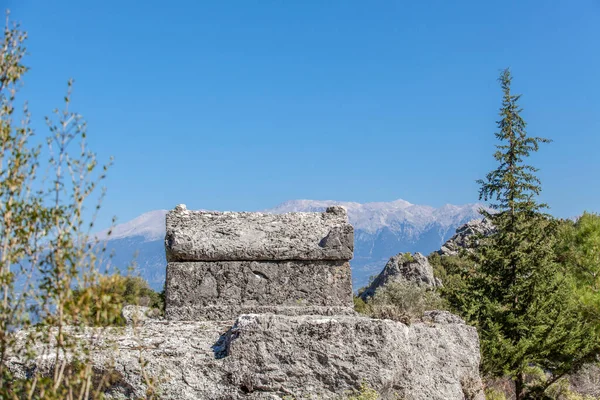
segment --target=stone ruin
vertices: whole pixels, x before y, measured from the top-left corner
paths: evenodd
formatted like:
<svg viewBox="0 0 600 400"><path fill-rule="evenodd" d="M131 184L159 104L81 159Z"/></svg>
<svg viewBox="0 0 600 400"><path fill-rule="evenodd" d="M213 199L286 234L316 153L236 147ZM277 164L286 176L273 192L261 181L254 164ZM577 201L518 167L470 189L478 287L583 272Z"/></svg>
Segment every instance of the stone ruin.
<svg viewBox="0 0 600 400"><path fill-rule="evenodd" d="M162 400L212 399L219 400L306 399L346 399L363 385L376 390L381 399L442 400L485 400L479 372L480 352L476 329L447 311L427 311L420 322L409 325L390 320L373 319L354 313L349 262L353 252L353 231L343 208L333 207L322 213L293 213L277 215L254 213L187 211L182 205L167 214L165 243L167 256L166 319L149 317L137 308L123 310L128 326L98 334L94 327L84 331L94 344L91 356L95 369L102 371L110 368L115 378L103 393L107 399L146 398L148 388L143 376L152 377ZM26 377L30 367L20 359L9 366L18 376ZM34 362L43 372L52 369L52 359L41 356ZM47 354L44 343L36 343L36 354Z"/></svg>
<svg viewBox="0 0 600 400"><path fill-rule="evenodd" d="M352 283L349 261L353 255L353 227L348 222L346 210L341 207L329 207L324 213L303 213L274 214L243 212L215 212L191 211L181 204L167 214L165 243L167 259L166 288L166 317L171 320L219 320L234 319L241 314L254 313L271 313L289 315L353 315Z"/></svg>

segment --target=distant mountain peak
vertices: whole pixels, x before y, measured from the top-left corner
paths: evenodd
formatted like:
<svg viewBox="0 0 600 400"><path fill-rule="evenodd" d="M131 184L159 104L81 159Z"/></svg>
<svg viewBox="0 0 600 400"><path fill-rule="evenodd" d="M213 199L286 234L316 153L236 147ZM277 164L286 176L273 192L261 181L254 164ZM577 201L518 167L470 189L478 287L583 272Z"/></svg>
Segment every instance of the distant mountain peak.
<svg viewBox="0 0 600 400"><path fill-rule="evenodd" d="M127 222L117 225L113 228L110 236L110 240L116 239L120 239L129 237L142 236L146 241L150 241L164 238L165 232L165 217L168 210L155 210L143 214ZM107 229L97 234L99 239L106 239L108 235L109 229Z"/></svg>
<svg viewBox="0 0 600 400"><path fill-rule="evenodd" d="M453 226L468 217L473 218L477 217L478 211L483 205L476 203L461 205L446 204L438 208L425 205L416 205L402 199L386 202L373 202L363 203L328 200L318 200L300 199L287 201L273 208L262 211L270 213L303 212L322 211L329 206L336 205L344 206L348 211L350 221L357 230L362 230L369 233L374 233L384 228L394 229L403 224L409 224L418 230L423 230L428 226L435 223L439 224L442 228ZM168 210L155 210L141 215L133 220L117 225L112 231L110 239L119 239L137 236L142 236L146 241L162 239L165 233L165 216ZM99 238L106 238L108 230L99 233Z"/></svg>
<svg viewBox="0 0 600 400"><path fill-rule="evenodd" d="M358 229L372 233L384 228L394 229L404 223L408 223L420 230L434 223L438 223L441 227L448 227L456 225L460 221L464 221L466 217L475 218L478 214L478 210L484 205L476 203L461 205L447 204L441 207L437 208L426 205L416 205L402 199L389 202L374 202L362 203L327 200L297 200L287 201L265 212L281 213L303 211L321 211L330 205L340 205L345 207L348 211L350 222Z"/></svg>

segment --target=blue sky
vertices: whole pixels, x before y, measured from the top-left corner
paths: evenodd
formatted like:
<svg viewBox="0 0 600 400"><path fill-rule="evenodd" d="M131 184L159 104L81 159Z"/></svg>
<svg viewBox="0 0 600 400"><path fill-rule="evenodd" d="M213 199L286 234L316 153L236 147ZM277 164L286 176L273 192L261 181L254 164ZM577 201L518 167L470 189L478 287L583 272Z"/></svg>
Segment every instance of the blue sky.
<svg viewBox="0 0 600 400"><path fill-rule="evenodd" d="M38 135L44 135L42 117L59 105L70 77L75 79L74 107L88 119L90 144L102 161L114 156L116 162L110 171L100 225L106 225L114 214L123 222L147 211L186 203L190 209L253 210L268 208L286 200L301 198L367 202L399 199L436 206L477 201L477 180L494 167L495 122L501 98L496 79L501 68L510 67L515 77L513 89L521 94L529 133L554 139L530 160L540 171L544 189L542 199L549 203L555 216L570 216L600 208L600 1L309 1L104 1L100 2L0 0L29 34L29 67L21 97L29 101Z"/></svg>

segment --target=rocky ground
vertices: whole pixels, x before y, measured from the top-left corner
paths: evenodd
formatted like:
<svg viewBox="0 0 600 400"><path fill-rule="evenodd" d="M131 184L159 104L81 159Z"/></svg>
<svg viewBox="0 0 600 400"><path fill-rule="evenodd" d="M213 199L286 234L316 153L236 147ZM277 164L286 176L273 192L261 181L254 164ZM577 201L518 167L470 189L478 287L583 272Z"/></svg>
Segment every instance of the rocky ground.
<svg viewBox="0 0 600 400"><path fill-rule="evenodd" d="M154 379L161 399L263 399L294 398L329 399L345 398L363 383L379 392L384 399L483 399L478 371L479 361L479 345L476 330L466 325L457 317L444 311L428 312L423 322L409 326L390 320L375 320L358 316L289 316L269 314L242 315L233 324L229 321L182 322L148 319L135 329L132 325L107 332L99 340L93 355L93 362L99 372L114 364L112 386L106 393L113 398L136 398L145 394L146 386L140 366L140 355L146 363L145 373ZM13 368L25 376L29 367L13 361ZM44 359L38 359L38 367L45 368ZM85 334L92 335L95 331L91 329Z"/></svg>

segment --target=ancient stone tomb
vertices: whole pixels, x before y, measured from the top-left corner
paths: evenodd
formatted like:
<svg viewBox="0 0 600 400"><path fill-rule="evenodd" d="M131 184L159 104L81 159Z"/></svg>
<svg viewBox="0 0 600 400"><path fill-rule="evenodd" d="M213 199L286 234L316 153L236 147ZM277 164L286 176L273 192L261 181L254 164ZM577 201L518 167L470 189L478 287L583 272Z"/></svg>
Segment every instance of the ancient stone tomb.
<svg viewBox="0 0 600 400"><path fill-rule="evenodd" d="M273 313L289 315L317 314L324 315L353 314L352 288L349 261L353 255L353 228L348 222L346 210L341 207L329 207L324 213L310 213L302 212L282 214L239 212L215 212L191 211L181 204L167 214L165 243L167 259L166 294L166 318L173 320L231 319L245 313Z"/></svg>

